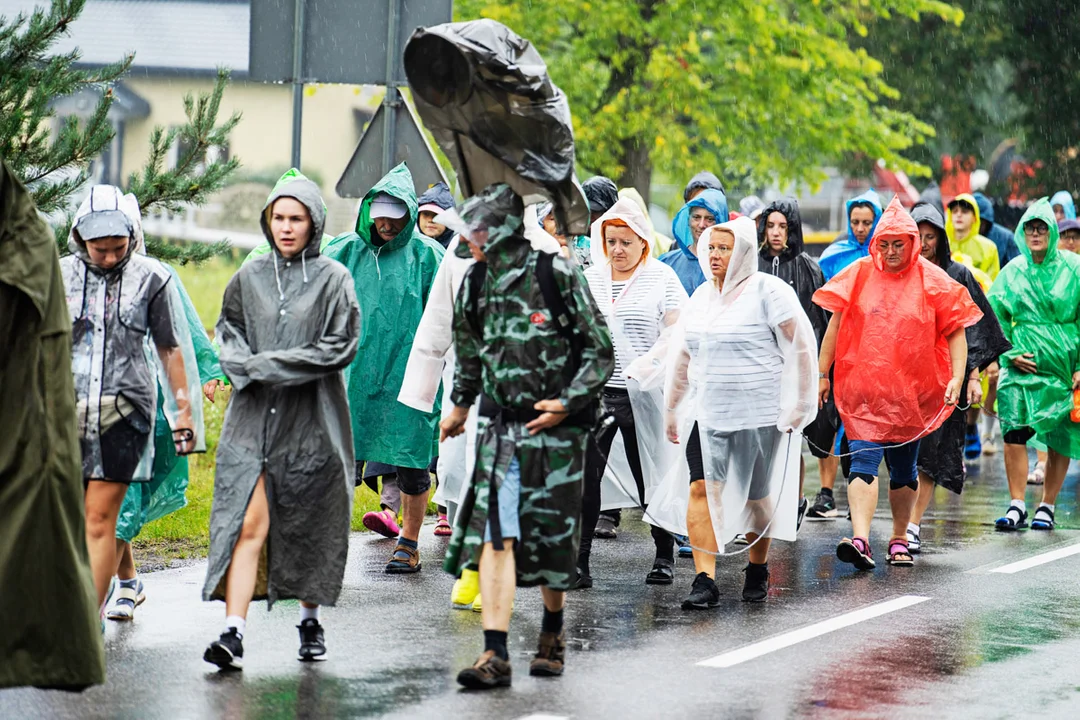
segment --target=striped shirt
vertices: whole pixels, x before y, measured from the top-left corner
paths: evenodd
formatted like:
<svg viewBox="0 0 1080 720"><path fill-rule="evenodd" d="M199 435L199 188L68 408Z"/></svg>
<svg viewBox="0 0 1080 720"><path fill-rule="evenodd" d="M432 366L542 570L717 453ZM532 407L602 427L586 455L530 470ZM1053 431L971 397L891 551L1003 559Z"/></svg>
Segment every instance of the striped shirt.
<svg viewBox="0 0 1080 720"><path fill-rule="evenodd" d="M663 319L667 312L678 310L687 298L677 275L666 265L650 260L632 280L605 282L600 273L611 273L610 266L591 266L585 273L596 303L607 316L615 347L615 370L606 387L626 389L625 369L638 357L649 351L656 342L665 326ZM610 284L610 292L604 289Z"/></svg>
<svg viewBox="0 0 1080 720"><path fill-rule="evenodd" d="M768 426L776 423L780 413L781 383L784 356L777 342L775 328L792 317L790 304L779 294L787 289L782 284L763 282L764 275L755 274L732 305L720 312L709 311L703 303L693 303L692 317L687 317L685 340L691 359L689 374L691 382L703 393L701 411L708 419L708 424L718 429L731 430Z"/></svg>

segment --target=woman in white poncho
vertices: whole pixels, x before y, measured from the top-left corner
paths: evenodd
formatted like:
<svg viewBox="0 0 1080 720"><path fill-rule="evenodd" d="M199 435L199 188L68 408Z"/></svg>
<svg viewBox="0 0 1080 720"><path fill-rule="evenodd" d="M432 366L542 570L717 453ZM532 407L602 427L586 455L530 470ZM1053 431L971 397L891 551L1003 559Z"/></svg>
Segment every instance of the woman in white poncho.
<svg viewBox="0 0 1080 720"><path fill-rule="evenodd" d="M611 420L596 433L596 446L587 455L577 587L585 588L593 586L589 564L593 535L601 509L645 506L664 472L672 447L663 438L663 390L642 391L638 383L645 372L628 381L625 372L631 364L667 340L666 334L678 319L679 309L688 298L676 273L668 266L650 258L651 229L641 208L630 198L620 199L591 226L592 265L584 272L597 305L603 312L615 345L616 369L603 391L604 410ZM646 577L646 584L669 585L674 579L674 538L665 530L654 525L652 534L656 551L653 567Z"/></svg>
<svg viewBox="0 0 1080 720"><path fill-rule="evenodd" d="M716 555L737 534L745 531L751 544L742 597L747 601L764 601L768 588L767 556L771 539L795 540L799 477L799 432L815 418L817 410L815 394L817 369L816 342L813 330L793 290L779 279L757 271L755 223L744 217L706 229L699 239L698 257L708 281L699 287L685 305L672 338L668 361L666 433L672 442L684 441L685 455L656 491L649 516L673 532L682 532L680 512L683 507L697 573L683 609L704 609L719 605L719 591L715 582Z"/></svg>

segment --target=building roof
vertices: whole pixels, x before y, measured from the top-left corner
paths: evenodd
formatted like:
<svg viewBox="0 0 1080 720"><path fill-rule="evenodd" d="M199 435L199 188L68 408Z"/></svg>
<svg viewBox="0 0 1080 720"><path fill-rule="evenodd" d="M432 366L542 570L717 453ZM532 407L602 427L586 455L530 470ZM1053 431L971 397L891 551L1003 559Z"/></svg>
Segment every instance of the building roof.
<svg viewBox="0 0 1080 720"><path fill-rule="evenodd" d="M83 13L71 26L69 35L60 39L51 49L56 53L65 53L77 48L81 51L80 65L102 65L119 61L126 53L135 52L134 69L149 72L214 72L219 66L228 68L238 75L246 75L248 68L250 25L250 5L248 1L224 0L88 0ZM9 21L19 13L31 13L36 5L44 6L49 0L0 0L0 16L7 16Z"/></svg>

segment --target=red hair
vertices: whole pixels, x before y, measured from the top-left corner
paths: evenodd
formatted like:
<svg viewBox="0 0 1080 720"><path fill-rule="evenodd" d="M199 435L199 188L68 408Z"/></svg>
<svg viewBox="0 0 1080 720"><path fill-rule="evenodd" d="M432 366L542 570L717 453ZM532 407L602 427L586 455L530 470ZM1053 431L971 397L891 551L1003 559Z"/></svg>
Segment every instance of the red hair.
<svg viewBox="0 0 1080 720"><path fill-rule="evenodd" d="M609 256L609 249L606 242L606 232L609 227L620 227L630 229L641 240L644 245L644 249L640 258L637 264L643 264L646 260L650 253L650 246L648 240L642 237L622 219L615 218L604 221L601 227L603 243L602 250L605 257Z"/></svg>

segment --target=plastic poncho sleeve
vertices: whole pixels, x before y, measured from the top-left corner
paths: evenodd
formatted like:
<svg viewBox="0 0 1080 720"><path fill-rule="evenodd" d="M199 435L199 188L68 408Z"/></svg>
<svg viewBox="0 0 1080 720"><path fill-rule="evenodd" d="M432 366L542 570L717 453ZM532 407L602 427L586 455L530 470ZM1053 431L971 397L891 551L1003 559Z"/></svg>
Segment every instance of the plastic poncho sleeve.
<svg viewBox="0 0 1080 720"><path fill-rule="evenodd" d="M614 351L611 337L580 270L560 256L554 259L555 276L563 298L572 300L568 306L575 320L574 330L582 339L581 356L576 374L559 399L568 412L572 414L584 409L606 383L612 374L614 366Z"/></svg>
<svg viewBox="0 0 1080 720"><path fill-rule="evenodd" d="M221 313L215 329L215 338L220 349L219 354L220 365L224 373L236 390L242 390L252 382L244 363L253 355L247 340L245 321L242 304L241 277L239 273L228 282L223 299Z"/></svg>
<svg viewBox="0 0 1080 720"><path fill-rule="evenodd" d="M474 298L474 285L470 278L473 272L486 272L486 264L478 263L471 267L466 274L454 307L453 338L456 350L457 362L454 379L454 386L451 398L455 406L470 407L482 391L482 372L481 349L482 340L477 319L472 312L478 302Z"/></svg>
<svg viewBox="0 0 1080 720"><path fill-rule="evenodd" d="M318 340L296 348L262 352L248 357L243 363L245 374L253 381L284 386L294 386L301 385L345 369L355 356L359 342L360 326L359 308L351 279L343 275L343 280L330 300L321 334Z"/></svg>
<svg viewBox="0 0 1080 720"><path fill-rule="evenodd" d="M816 338L810 321L803 312L796 312L787 319L774 325L775 334L779 348L784 358L781 382L780 411L776 427L783 432L800 431L809 425L816 417L818 409L817 396L817 384L818 363Z"/></svg>
<svg viewBox="0 0 1080 720"><path fill-rule="evenodd" d="M444 366L453 341L454 293L453 263L456 259L450 252L440 264L425 300L425 308L416 331L398 398L399 402L423 412L433 411Z"/></svg>

